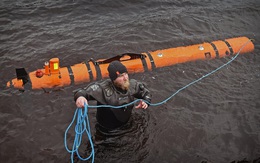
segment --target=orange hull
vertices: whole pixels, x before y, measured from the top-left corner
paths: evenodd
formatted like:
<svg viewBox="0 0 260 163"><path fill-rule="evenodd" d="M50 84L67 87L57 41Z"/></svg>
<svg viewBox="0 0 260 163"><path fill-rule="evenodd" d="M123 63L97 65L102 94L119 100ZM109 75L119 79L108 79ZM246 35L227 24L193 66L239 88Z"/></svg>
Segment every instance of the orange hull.
<svg viewBox="0 0 260 163"><path fill-rule="evenodd" d="M51 59L50 62L45 64L45 69L40 69L26 74L28 78L27 82L25 82L23 77L18 77L8 82L7 85L9 87L14 87L23 90L25 85L29 83L31 89L38 89L47 88L62 87L67 86L73 84L77 84L85 82L89 82L95 80L108 77L107 67L111 61L116 60L120 60L127 68L129 73L140 73L152 70L156 68L175 65L176 64L198 60L202 60L209 59L219 58L231 55L235 55L242 48L240 54L248 53L254 51L254 46L252 42L246 37L236 37L238 38L233 38L222 41L214 41L210 43L205 43L199 44L183 47L172 48L160 50L149 52L145 52L141 54L134 54L128 53L124 54L108 59L103 59L95 61L91 60L71 66L65 67L59 67L59 59L55 58Z"/></svg>

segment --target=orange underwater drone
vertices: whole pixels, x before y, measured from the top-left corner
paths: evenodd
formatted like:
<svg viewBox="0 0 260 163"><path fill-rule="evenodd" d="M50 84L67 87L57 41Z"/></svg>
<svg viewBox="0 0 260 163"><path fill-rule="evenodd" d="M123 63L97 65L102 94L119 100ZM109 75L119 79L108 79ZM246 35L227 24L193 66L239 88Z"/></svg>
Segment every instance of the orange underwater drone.
<svg viewBox="0 0 260 163"><path fill-rule="evenodd" d="M36 89L60 87L87 82L104 78L108 77L107 68L110 62L117 60L121 61L127 68L129 73L139 73L152 70L159 67L163 67L196 60L201 60L217 58L234 55L239 52L242 47L240 54L251 52L254 50L254 46L252 42L246 37L239 37L227 39L223 41L214 41L210 43L206 43L194 45L183 47L172 48L154 51L150 52L146 52L139 54L127 53L120 55L107 59L102 59L95 61L91 60L70 66L64 67L60 67L58 58L52 58L49 62L45 62L44 69L39 69L28 74L23 67L16 70L17 78L13 79L7 83L7 87L12 87L24 90L26 85L31 89Z"/></svg>

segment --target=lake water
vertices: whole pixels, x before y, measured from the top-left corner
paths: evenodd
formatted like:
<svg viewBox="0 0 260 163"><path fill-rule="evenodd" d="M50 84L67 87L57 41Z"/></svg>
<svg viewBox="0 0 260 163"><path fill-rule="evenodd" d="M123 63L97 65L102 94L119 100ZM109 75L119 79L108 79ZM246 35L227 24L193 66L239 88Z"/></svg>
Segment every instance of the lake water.
<svg viewBox="0 0 260 163"><path fill-rule="evenodd" d="M95 142L95 162L104 162L119 163L138 162L147 163L154 162L189 163L226 163L242 161L260 162L260 43L260 0L230 0L222 1L200 0L153 0L149 1L139 0L98 0L94 1L62 0L51 1L47 0L22 0L18 1L10 0L1 0L0 5L0 76L1 80L0 101L0 162L6 163L41 162L55 163L70 162L70 155L64 147L64 133L72 118L76 108L73 98L73 90L86 86L86 84L74 85L59 89L45 91L41 90L29 90L22 92L18 90L5 87L7 81L15 77L15 68L25 67L28 72L41 68L45 61L57 56L60 60L61 67L76 64L91 58L97 59L109 57L128 52L138 53L167 48L189 45L241 36L245 36L254 40L255 48L254 52L241 55L229 65L216 73L181 92L165 104L145 110L134 110L132 119L127 128L107 137L104 141ZM205 61L198 61L157 69L151 72L142 74L133 74L129 77L145 82L153 94L153 103L159 102L165 99L182 87L222 65L232 58L227 58ZM96 109L91 109L89 113L91 130L95 138L95 115ZM83 141L81 152L88 154L87 141ZM72 145L72 131L67 142Z"/></svg>

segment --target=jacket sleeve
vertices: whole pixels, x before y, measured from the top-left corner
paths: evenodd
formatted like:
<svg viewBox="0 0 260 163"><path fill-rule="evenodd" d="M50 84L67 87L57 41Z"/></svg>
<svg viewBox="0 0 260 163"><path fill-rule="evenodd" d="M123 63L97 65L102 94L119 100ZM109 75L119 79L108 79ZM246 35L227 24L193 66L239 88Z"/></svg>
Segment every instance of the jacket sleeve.
<svg viewBox="0 0 260 163"><path fill-rule="evenodd" d="M85 89L81 89L77 90L74 94L74 101L75 101L81 96L85 97L88 101L90 99L86 97L88 97L88 95Z"/></svg>
<svg viewBox="0 0 260 163"><path fill-rule="evenodd" d="M81 96L85 97L88 101L91 100L95 100L101 102L103 102L102 93L103 95L101 87L100 88L99 84L95 83L83 89L81 89L77 90L74 94L74 99L75 101Z"/></svg>
<svg viewBox="0 0 260 163"><path fill-rule="evenodd" d="M150 92L146 86L146 85L140 82L137 82L136 85L135 90L136 88L136 92L135 96L134 94L135 98L143 99L148 102L148 106L151 102L152 94L151 96Z"/></svg>

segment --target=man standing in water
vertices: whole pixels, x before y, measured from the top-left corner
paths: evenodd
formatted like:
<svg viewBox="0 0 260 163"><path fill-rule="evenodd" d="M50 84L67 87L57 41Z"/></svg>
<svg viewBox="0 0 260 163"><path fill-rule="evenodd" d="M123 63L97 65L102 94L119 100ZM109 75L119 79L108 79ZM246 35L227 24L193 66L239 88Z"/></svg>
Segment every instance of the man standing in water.
<svg viewBox="0 0 260 163"><path fill-rule="evenodd" d="M109 64L108 69L110 79L109 79L91 84L87 87L78 91L74 95L74 99L78 108L84 108L84 103L88 104L88 100L93 100L97 101L97 105L105 105L120 106L131 102L135 100L135 98L142 99L150 103L151 99L151 96L149 91L144 84L133 79L129 79L127 70L125 66L121 62L117 61L114 61ZM118 128L122 126L127 123L131 116L132 110L134 106L130 104L130 106L122 108L117 109L113 108L98 108L96 115L97 121L97 125L106 131L110 131ZM135 108L147 109L148 104L141 100L140 102Z"/></svg>

